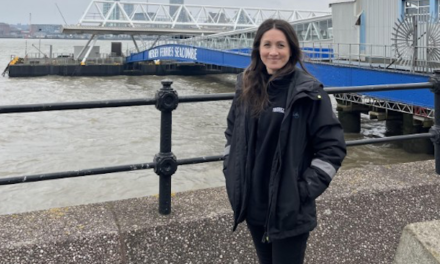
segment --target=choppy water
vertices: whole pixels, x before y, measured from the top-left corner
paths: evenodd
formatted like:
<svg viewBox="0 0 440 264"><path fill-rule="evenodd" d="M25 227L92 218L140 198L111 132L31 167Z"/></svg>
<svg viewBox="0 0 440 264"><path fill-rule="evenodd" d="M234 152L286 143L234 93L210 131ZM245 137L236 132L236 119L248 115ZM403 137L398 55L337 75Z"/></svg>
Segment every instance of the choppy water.
<svg viewBox="0 0 440 264"><path fill-rule="evenodd" d="M0 177L6 177L140 163L151 162L159 149L160 112L153 106L119 108L15 114L0 114ZM33 78L0 78L0 105L123 99L152 97L161 86L160 81L165 78L174 80L173 87L181 95L186 95L233 92L234 75L196 77L186 76L167 76L65 77L52 76ZM151 169L125 173L119 173L5 186L0 186L0 214L5 214L65 206L152 195L158 193L158 178ZM230 102L206 102L202 103L181 104L173 114L173 152L179 158L218 155L223 153L225 121ZM409 154L391 144L382 144L349 148L349 154L343 164L344 168L360 167L369 164L388 164L430 159L430 156ZM181 166L173 177L173 192L224 185L220 162L205 164ZM26 45L24 40L0 39L0 72L7 64L11 55L24 55ZM43 40L40 45L39 40L31 40L27 42L28 50L32 43L46 51L51 43L55 53L72 52L74 45L83 45L85 40ZM383 136L385 130L383 122L371 121L363 117L362 134L346 134L347 140L370 137ZM111 41L98 41L102 52L109 53ZM124 50L132 46L131 42L123 42Z"/></svg>

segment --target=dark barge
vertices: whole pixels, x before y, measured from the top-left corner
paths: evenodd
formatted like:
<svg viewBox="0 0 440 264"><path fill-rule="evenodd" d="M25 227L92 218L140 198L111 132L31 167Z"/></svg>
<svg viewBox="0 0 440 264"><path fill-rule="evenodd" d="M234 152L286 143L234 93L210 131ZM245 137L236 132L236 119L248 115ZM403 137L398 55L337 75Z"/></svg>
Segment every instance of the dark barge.
<svg viewBox="0 0 440 264"><path fill-rule="evenodd" d="M61 65L57 64L33 65L22 64L8 65L8 71L9 77L32 77L53 75L64 76L106 76L129 75L199 75L223 73L237 73L243 71L241 69L211 65L192 63L161 62L160 64L141 63L125 64L102 64L80 65Z"/></svg>

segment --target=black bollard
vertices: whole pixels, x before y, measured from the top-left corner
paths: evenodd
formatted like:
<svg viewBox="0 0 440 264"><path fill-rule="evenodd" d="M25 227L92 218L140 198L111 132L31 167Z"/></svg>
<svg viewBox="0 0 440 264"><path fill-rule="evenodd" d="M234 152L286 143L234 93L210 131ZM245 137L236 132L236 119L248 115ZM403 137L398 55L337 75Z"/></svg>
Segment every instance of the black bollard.
<svg viewBox="0 0 440 264"><path fill-rule="evenodd" d="M432 138L431 139L434 145L435 157L435 169L437 174L440 174L440 71L434 71L434 75L430 78L429 82L433 84L431 88L431 90L434 94L435 110L435 117L434 122L435 120L434 126L431 127L430 132L432 134Z"/></svg>
<svg viewBox="0 0 440 264"><path fill-rule="evenodd" d="M154 156L154 162L156 163L154 171L160 177L159 190L159 213L163 215L167 215L171 213L171 177L177 169L177 163L176 158L171 151L172 119L172 111L176 109L179 101L177 92L171 88L172 80L162 80L162 88L157 92L155 97L156 101L156 108L161 111L160 147L160 152Z"/></svg>

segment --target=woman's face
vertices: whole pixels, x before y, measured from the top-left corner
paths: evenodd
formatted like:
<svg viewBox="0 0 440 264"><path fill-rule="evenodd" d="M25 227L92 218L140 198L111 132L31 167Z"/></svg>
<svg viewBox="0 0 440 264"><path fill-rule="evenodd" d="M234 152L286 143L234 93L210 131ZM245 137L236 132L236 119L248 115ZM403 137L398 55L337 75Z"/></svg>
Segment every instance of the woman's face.
<svg viewBox="0 0 440 264"><path fill-rule="evenodd" d="M271 74L284 67L289 60L291 55L291 51L286 37L284 33L277 29L271 29L263 34L260 44L259 50L261 59L263 63L266 67L268 73Z"/></svg>

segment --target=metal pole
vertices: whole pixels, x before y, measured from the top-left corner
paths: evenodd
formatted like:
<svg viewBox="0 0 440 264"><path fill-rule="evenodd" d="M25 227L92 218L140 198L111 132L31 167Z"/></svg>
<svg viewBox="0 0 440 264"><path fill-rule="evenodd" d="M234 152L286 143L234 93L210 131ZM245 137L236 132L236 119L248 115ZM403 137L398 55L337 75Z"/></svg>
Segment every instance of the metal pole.
<svg viewBox="0 0 440 264"><path fill-rule="evenodd" d="M81 60L80 59L83 55L85 51L88 47L91 41L94 39L95 35L94 33L90 39L89 39L87 43L82 49L78 55L77 60Z"/></svg>
<svg viewBox="0 0 440 264"><path fill-rule="evenodd" d="M338 51L337 55L338 54L337 60L341 59L340 58L340 43L337 43Z"/></svg>
<svg viewBox="0 0 440 264"><path fill-rule="evenodd" d="M412 63L411 68L411 73L414 73L416 69L417 57L418 53L417 44L418 28L417 21L418 23L416 16L413 16L412 18L414 27L413 30L414 33L413 34L412 47L414 48L413 55Z"/></svg>
<svg viewBox="0 0 440 264"><path fill-rule="evenodd" d="M429 23L425 23L426 31L426 52L423 52L423 55L426 55L425 59L426 63L425 73L429 71L429 62L428 53L429 41L431 36L430 35L430 28Z"/></svg>
<svg viewBox="0 0 440 264"><path fill-rule="evenodd" d="M351 44L349 44L349 65L351 65Z"/></svg>
<svg viewBox="0 0 440 264"><path fill-rule="evenodd" d="M135 39L133 35L131 35L131 37L135 46L136 49L139 54L140 50Z"/></svg>
<svg viewBox="0 0 440 264"><path fill-rule="evenodd" d="M90 53L95 45L95 44L98 39L99 38L95 36L95 40L94 38L92 45L89 48L80 64L82 65L86 65L85 64Z"/></svg>
<svg viewBox="0 0 440 264"><path fill-rule="evenodd" d="M431 90L434 94L435 102L435 117L434 122L435 120L434 126L431 127L430 132L433 136L432 141L434 145L435 155L435 169L437 174L440 174L440 71L434 71L434 75L430 78L430 82L433 83L433 88L432 86Z"/></svg>
<svg viewBox="0 0 440 264"><path fill-rule="evenodd" d="M167 215L171 213L171 177L177 169L177 163L176 158L171 151L172 120L172 111L177 108L179 99L176 91L171 88L172 80L164 80L162 83L162 87L156 94L156 108L161 111L160 147L160 152L154 156L154 160L156 164L155 169L155 173L160 177L159 188L159 213L163 215Z"/></svg>
<svg viewBox="0 0 440 264"><path fill-rule="evenodd" d="M323 59L322 43L320 41L320 61L324 60Z"/></svg>

